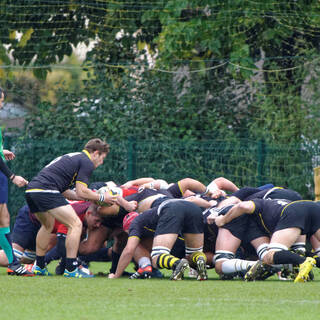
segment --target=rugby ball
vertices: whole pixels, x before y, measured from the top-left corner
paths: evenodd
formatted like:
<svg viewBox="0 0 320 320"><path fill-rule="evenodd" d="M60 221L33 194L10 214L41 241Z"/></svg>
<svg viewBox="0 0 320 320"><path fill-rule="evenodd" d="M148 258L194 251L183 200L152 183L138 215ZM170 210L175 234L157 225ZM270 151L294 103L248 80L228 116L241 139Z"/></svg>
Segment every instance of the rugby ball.
<svg viewBox="0 0 320 320"><path fill-rule="evenodd" d="M117 190L113 190L106 186L102 187L96 191L99 195L102 194L109 193L111 195L118 195L120 194L118 190L118 193ZM112 205L104 202L98 201L94 202L99 206L110 206Z"/></svg>

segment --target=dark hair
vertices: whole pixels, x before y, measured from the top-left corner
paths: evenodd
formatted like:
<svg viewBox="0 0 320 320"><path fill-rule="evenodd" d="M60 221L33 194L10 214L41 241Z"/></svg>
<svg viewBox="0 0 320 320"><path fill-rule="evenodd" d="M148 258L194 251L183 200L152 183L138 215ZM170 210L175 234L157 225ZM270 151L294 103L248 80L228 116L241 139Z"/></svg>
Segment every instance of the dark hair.
<svg viewBox="0 0 320 320"><path fill-rule="evenodd" d="M84 148L86 150L90 153L94 152L95 151L99 151L100 153L104 153L108 154L109 153L110 145L98 138L94 138L94 139L89 140L86 144Z"/></svg>

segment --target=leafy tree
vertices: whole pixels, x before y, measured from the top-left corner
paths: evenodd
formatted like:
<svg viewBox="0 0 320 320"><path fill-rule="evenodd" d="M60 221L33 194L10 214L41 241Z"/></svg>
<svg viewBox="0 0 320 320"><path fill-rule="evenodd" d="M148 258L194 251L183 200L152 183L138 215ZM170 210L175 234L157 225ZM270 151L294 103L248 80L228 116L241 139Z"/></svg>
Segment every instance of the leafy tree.
<svg viewBox="0 0 320 320"><path fill-rule="evenodd" d="M57 95L62 98L50 110L68 114L68 121L74 121L69 128L62 128L62 121L56 121L56 135L83 132L82 125L94 132L105 131L120 138L135 130L136 135L146 137L139 125L149 123L148 136L158 138L168 135L179 138L198 139L214 135L231 135L285 142L300 140L310 129L310 122L304 120L310 115L310 108L303 106L302 93L306 76L305 63L310 63L318 53L319 34L318 2L314 0L290 1L276 4L270 0L253 2L236 0L228 1L193 0L187 1L142 1L130 2L122 0L116 2L102 1L66 1L62 3L58 1L7 1L2 1L1 12L8 23L0 32L0 38L3 45L7 45L16 62L23 66L34 62L36 75L43 78L51 65L71 54L71 45L77 45L80 41L98 40L87 58L86 66L90 72L84 93L80 91ZM42 117L38 112L27 127L31 135L31 123L36 124ZM2 50L1 60L10 65ZM49 107L44 103L39 110L44 112ZM145 62L152 58L155 67ZM24 9L24 14L19 11L22 5ZM89 115L86 120L83 114Z"/></svg>

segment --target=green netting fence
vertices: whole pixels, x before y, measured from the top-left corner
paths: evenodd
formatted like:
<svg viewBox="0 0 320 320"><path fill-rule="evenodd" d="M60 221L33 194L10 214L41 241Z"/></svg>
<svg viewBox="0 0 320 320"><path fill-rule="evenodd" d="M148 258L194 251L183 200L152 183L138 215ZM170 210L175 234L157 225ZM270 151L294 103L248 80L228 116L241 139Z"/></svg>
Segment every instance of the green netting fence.
<svg viewBox="0 0 320 320"><path fill-rule="evenodd" d="M221 176L228 178L240 187L247 186L258 186L267 183L293 188L298 191L307 199L314 199L313 167L318 166L320 152L316 144L312 146L308 144L303 145L299 144L273 145L267 144L263 141L252 141L244 139L234 140L176 141L149 141L130 139L118 141L108 140L111 150L103 165L94 171L91 181L107 181L111 180L117 183L123 183L131 179L148 176L164 179L170 182L174 182L185 177L192 177L206 184L215 178ZM6 147L16 153L16 159L9 163L12 170L30 180L40 169L56 157L69 152L81 151L86 141L74 140L57 140L49 139L35 140L6 137ZM10 184L9 207L13 221L18 209L24 204L24 191Z"/></svg>

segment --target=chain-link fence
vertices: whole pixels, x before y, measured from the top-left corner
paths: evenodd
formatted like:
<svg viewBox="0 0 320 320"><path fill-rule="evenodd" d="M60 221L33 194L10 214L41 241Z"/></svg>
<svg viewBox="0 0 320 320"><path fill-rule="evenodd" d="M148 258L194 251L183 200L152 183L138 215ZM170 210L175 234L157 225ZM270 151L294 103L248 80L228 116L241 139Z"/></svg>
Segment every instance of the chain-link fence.
<svg viewBox="0 0 320 320"><path fill-rule="evenodd" d="M164 179L170 182L175 182L185 177L192 177L206 184L215 178L221 176L228 178L240 187L245 186L257 186L272 182L275 185L288 187L298 191L307 199L313 199L314 195L313 176L313 167L318 165L317 160L320 153L316 147L308 148L297 144L289 145L269 145L261 141L235 140L218 141L208 140L200 142L172 141L138 141L131 138L126 141L109 141L111 150L103 165L94 171L91 181L107 181L111 180L121 184L128 180L140 177L151 177ZM69 152L81 151L86 141L72 140L33 140L12 138L6 140L6 147L15 152L17 158L9 164L14 173L24 176L30 180L44 166L56 157ZM10 184L9 208L13 218L17 211L24 203L24 191Z"/></svg>

